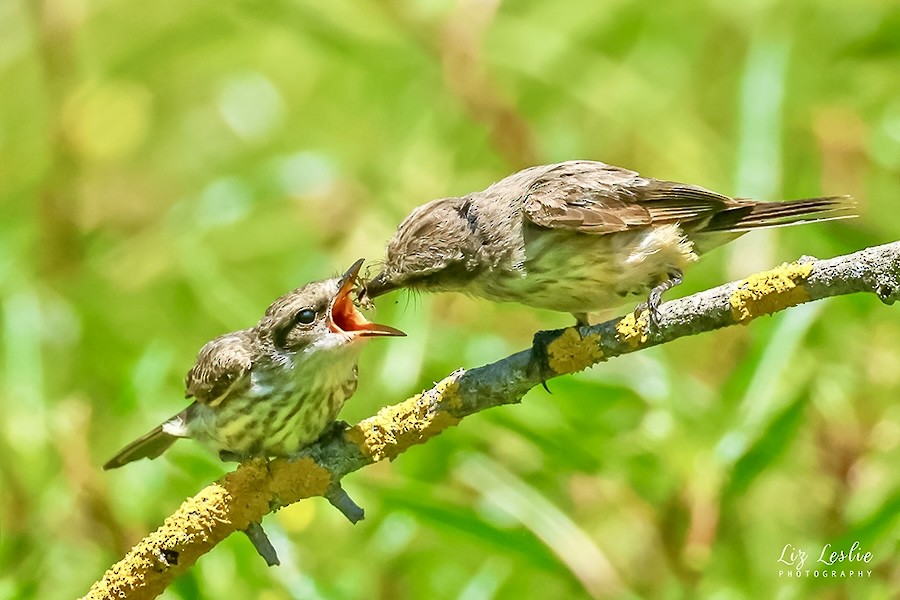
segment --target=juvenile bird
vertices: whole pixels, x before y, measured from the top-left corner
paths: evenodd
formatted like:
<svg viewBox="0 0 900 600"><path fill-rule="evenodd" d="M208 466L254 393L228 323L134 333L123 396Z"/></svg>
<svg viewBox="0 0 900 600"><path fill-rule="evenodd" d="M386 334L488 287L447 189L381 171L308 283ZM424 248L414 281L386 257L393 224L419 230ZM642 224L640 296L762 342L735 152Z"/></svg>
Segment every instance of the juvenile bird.
<svg viewBox="0 0 900 600"><path fill-rule="evenodd" d="M126 447L104 465L104 469L117 468L137 459L157 457L179 438L193 438L219 454L224 460L289 455L314 441L326 430L357 386L357 359L365 341L372 337L406 335L393 327L370 323L354 305L351 297L363 259L359 259L341 278L314 282L286 294L269 306L263 318L252 328L222 335L203 346L185 379L186 397L195 399L191 405Z"/></svg>
<svg viewBox="0 0 900 600"><path fill-rule="evenodd" d="M732 198L697 186L643 177L633 171L599 162L578 160L524 169L474 194L435 200L413 209L389 241L382 270L365 285L363 297L375 297L397 288L431 291L458 291L500 302L513 301L530 306L572 313L579 325L588 324L588 313L620 305L628 294L644 296L653 321L663 292L681 282L683 270L707 251L755 229L854 216L854 203L846 195L777 202Z"/></svg>

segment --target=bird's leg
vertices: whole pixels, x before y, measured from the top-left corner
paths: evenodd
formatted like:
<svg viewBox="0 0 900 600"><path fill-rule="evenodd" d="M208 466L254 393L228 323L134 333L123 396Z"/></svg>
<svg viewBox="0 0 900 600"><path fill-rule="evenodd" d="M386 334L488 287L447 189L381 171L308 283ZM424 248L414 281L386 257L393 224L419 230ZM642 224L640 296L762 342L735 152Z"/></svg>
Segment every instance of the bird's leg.
<svg viewBox="0 0 900 600"><path fill-rule="evenodd" d="M590 326L589 315L587 312L580 312L578 313L571 313L574 318L575 318L576 322L576 327Z"/></svg>
<svg viewBox="0 0 900 600"><path fill-rule="evenodd" d="M337 437L341 435L351 427L348 422L341 420L335 420L324 429L315 442L324 442L334 437Z"/></svg>
<svg viewBox="0 0 900 600"><path fill-rule="evenodd" d="M355 524L364 518L364 510L353 501L342 487L339 481L332 484L325 493L325 498L336 508L353 524Z"/></svg>
<svg viewBox="0 0 900 600"><path fill-rule="evenodd" d="M275 566L280 565L280 561L274 548L267 536L260 523L254 521L249 524L247 528L242 530L251 542L258 553L266 562L268 566Z"/></svg>
<svg viewBox="0 0 900 600"><path fill-rule="evenodd" d="M659 314L658 309L661 303L662 294L683 282L683 274L681 270L677 269L672 269L668 274L668 278L664 280L652 288L648 296L647 301L640 304L636 307L635 312L636 316L645 311L648 311L649 320L652 327L656 328L659 324Z"/></svg>
<svg viewBox="0 0 900 600"><path fill-rule="evenodd" d="M227 450L220 450L218 454L219 457L222 462L242 462L248 458L243 455Z"/></svg>

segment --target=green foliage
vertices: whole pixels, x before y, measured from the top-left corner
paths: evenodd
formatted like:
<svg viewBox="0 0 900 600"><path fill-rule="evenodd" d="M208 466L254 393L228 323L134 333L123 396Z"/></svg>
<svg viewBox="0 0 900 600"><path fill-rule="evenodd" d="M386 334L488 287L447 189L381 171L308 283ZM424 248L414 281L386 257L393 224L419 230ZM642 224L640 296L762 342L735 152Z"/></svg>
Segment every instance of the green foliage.
<svg viewBox="0 0 900 600"><path fill-rule="evenodd" d="M672 295L694 291L806 254L824 257L899 238L896 212L900 158L900 15L894 2L590 2L258 2L9 0L0 4L0 328L0 598L69 598L79 595L134 543L193 493L229 468L187 441L162 458L105 474L98 468L114 451L183 407L181 380L202 343L219 333L251 325L274 297L305 282L339 273L361 255L376 261L393 227L412 207L433 198L476 190L527 164L588 157L738 195L772 199L850 193L860 201L861 219L751 234L707 257ZM268 570L242 536L227 539L167 591L166 598L583 598L605 596L601 562L608 559L626 598L884 598L896 591L900 446L900 313L870 297L844 297L612 361L530 393L522 404L479 415L389 463L349 476L345 487L367 510L367 519L353 528L321 499L300 503L265 520L284 566ZM342 415L351 422L421 390L458 367L475 367L525 347L537 329L568 325L569 317L453 296L399 297L379 299L378 319L408 331L407 339L373 342L363 357L359 390ZM777 559L786 543L807 550L809 570L825 544L846 549L855 541L874 555L871 578L787 579Z"/></svg>

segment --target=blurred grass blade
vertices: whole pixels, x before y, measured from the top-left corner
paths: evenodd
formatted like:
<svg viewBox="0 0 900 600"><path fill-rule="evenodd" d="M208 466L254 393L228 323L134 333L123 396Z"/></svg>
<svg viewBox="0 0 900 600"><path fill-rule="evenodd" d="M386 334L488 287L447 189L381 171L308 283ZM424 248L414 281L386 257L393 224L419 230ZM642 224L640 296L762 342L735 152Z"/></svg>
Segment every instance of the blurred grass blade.
<svg viewBox="0 0 900 600"><path fill-rule="evenodd" d="M756 439L755 441L735 462L729 479L722 496L727 499L744 493L758 476L783 454L793 440L803 421L804 411L807 405L807 396L804 394L799 396L778 413Z"/></svg>
<svg viewBox="0 0 900 600"><path fill-rule="evenodd" d="M612 565L593 540L558 508L536 490L482 454L466 454L455 474L464 482L479 492L495 507L507 513L531 531L546 544L569 569L591 596L596 598L607 597L622 591L623 584Z"/></svg>

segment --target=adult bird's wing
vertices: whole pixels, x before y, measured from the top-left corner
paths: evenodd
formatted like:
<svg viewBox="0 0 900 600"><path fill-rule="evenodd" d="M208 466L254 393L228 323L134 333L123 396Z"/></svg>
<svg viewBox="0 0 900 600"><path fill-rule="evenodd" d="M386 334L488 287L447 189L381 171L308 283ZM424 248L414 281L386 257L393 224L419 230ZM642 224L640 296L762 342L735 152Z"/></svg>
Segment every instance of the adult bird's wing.
<svg viewBox="0 0 900 600"><path fill-rule="evenodd" d="M752 207L728 197L700 187L643 177L633 171L594 161L570 161L537 169L526 185L523 207L525 217L538 226L559 229L569 229L591 234L605 234L670 223L703 222L724 210L751 211Z"/></svg>

